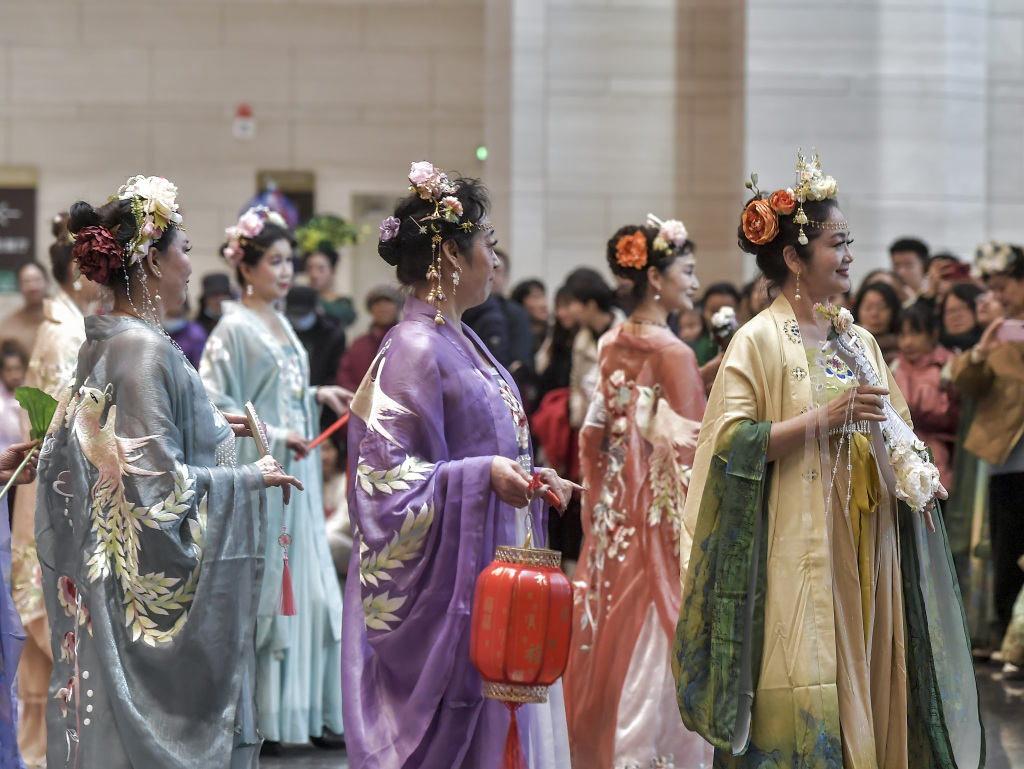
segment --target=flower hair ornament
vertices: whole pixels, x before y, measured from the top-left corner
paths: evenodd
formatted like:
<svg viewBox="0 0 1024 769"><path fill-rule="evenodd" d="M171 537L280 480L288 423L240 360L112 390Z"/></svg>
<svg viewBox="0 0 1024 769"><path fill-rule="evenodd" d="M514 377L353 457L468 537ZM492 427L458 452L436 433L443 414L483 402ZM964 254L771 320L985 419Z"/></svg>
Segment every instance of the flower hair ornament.
<svg viewBox="0 0 1024 769"><path fill-rule="evenodd" d="M411 220L417 234L431 236L431 263L425 277L432 285L426 301L435 307L435 324L441 326L447 323L439 307L446 297L441 285L441 245L444 240L443 233L444 222L453 225L467 235L476 227L488 230L491 226L489 221L475 222L462 220L464 209L462 201L455 195L459 188L444 172L426 161L412 162L408 178L410 183L409 190L433 205L433 211L424 217ZM390 215L381 222L379 240L381 246L391 244L398 236L403 221ZM395 267L399 261L397 255L391 256L379 249L388 263Z"/></svg>
<svg viewBox="0 0 1024 769"><path fill-rule="evenodd" d="M990 240L978 246L975 253L975 264L982 277L988 277L994 274L1010 272L1013 268L1019 265L1024 265L1024 249L1018 246L994 240Z"/></svg>
<svg viewBox="0 0 1024 769"><path fill-rule="evenodd" d="M648 259L647 252L647 240L643 232L638 229L634 233L622 236L616 244L616 260L620 266L640 270L647 266Z"/></svg>
<svg viewBox="0 0 1024 769"><path fill-rule="evenodd" d="M238 266L244 255L244 246L263 231L268 223L287 230L287 223L281 215L265 206L256 206L245 211L239 218L238 222L234 225L225 229L226 243L221 252L222 257L234 267Z"/></svg>
<svg viewBox="0 0 1024 769"><path fill-rule="evenodd" d="M656 250L665 252L672 251L682 251L688 240L688 232L682 221L675 219L671 219L663 221L653 214L648 212L647 219L649 225L658 228L658 233L651 246Z"/></svg>
<svg viewBox="0 0 1024 769"><path fill-rule="evenodd" d="M128 179L109 200L129 200L136 227L135 235L123 248L115 238L117 227L112 230L102 226L85 226L73 237L74 245L72 254L79 272L97 283L108 285L113 274L138 262L171 225L181 227L182 221L176 200L177 187L163 177L137 175Z"/></svg>
<svg viewBox="0 0 1024 769"><path fill-rule="evenodd" d="M804 230L805 226L831 230L839 230L848 228L848 222L828 222L809 220L804 210L804 203L810 200L814 202L837 197L838 187L835 178L822 174L818 152L812 149L813 155L808 161L800 149L798 153L795 186L777 190L766 197L757 187L758 178L754 173L744 185L754 192L754 199L747 205L742 218L743 235L754 245L763 245L774 240L780 230L778 216L796 214L793 221L800 226L798 241L803 246L809 242Z"/></svg>

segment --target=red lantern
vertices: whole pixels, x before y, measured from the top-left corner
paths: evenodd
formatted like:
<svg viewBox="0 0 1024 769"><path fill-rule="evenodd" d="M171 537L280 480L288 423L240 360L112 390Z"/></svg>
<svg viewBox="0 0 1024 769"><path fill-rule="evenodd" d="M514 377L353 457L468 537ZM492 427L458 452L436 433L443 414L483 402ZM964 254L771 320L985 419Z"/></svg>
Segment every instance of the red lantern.
<svg viewBox="0 0 1024 769"><path fill-rule="evenodd" d="M495 559L478 577L475 593L471 634L471 660L484 679L484 696L504 702L512 714L506 746L504 766L513 769L523 765L523 753L519 741L516 711L522 704L547 702L547 688L561 676L567 664L571 631L572 589L569 581L559 568L561 555L558 551L500 546L496 550Z"/></svg>

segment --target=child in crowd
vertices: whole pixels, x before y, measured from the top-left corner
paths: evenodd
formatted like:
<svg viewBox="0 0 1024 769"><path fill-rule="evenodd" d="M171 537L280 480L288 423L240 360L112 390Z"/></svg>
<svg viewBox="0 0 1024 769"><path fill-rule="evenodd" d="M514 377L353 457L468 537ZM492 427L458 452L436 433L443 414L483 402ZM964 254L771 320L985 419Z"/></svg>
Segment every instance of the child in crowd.
<svg viewBox="0 0 1024 769"><path fill-rule="evenodd" d="M898 353L892 369L896 382L907 401L917 434L932 451L942 484L949 490L953 486L952 468L950 459L961 412L960 396L948 385L948 364L952 357L951 353L938 343L939 327L937 318L931 310L918 303L902 310L897 326Z"/></svg>
<svg viewBox="0 0 1024 769"><path fill-rule="evenodd" d="M21 428L21 409L14 396L14 391L24 384L27 367L27 355L18 343L13 340L5 340L0 348L0 400L0 451L23 440Z"/></svg>

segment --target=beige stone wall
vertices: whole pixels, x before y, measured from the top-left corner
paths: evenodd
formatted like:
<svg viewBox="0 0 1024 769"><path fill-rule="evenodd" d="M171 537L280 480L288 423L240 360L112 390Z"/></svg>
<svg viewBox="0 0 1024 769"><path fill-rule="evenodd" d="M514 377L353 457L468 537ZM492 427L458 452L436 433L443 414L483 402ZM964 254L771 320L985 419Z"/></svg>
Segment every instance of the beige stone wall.
<svg viewBox="0 0 1024 769"><path fill-rule="evenodd" d="M474 154L484 135L484 45L482 0L239 0L176 0L171 4L129 0L0 0L0 163L38 167L40 257L45 257L49 215L79 198L102 202L131 173L163 174L177 184L193 249L196 276L221 266L214 255L223 231L254 192L256 169L296 169L316 172L318 209L350 215L354 193L402 194L409 161L423 159L469 174L484 173ZM258 122L254 141L241 141L232 137L232 121L237 103L250 102ZM366 286L358 263L341 276L358 297ZM376 259L373 249L358 249L359 259Z"/></svg>
<svg viewBox="0 0 1024 769"><path fill-rule="evenodd" d="M927 241L934 251L948 249L967 257L977 242L990 234L987 219L997 211L1021 219L1020 193L1013 202L1003 189L994 188L989 175L1003 176L991 152L995 137L988 117L994 111L1002 118L1003 146L1013 144L1020 174L1021 4L980 0L873 0L862 2L823 3L806 0L749 0L747 20L747 124L745 153L748 169L757 171L764 187L791 184L796 148L818 146L824 169L839 181L840 200L855 235L854 282L868 270L888 263L887 245L899 236L916 235ZM1017 58L1005 90L992 103L990 61L1005 55L994 51L989 41L1011 33L1014 26L1004 27L994 7L1015 8Z"/></svg>
<svg viewBox="0 0 1024 769"><path fill-rule="evenodd" d="M729 220L741 200L741 189L724 185L723 178L740 178L743 125L743 0L487 0L489 39L510 49L506 71L490 62L488 144L508 150L508 186L498 185L497 200L508 205L509 236L516 278L536 274L554 288L571 268L584 265L605 270L606 240L622 224L644 222L647 213L684 219L699 247L699 272L704 281L736 276L739 266ZM496 220L504 221L500 204Z"/></svg>

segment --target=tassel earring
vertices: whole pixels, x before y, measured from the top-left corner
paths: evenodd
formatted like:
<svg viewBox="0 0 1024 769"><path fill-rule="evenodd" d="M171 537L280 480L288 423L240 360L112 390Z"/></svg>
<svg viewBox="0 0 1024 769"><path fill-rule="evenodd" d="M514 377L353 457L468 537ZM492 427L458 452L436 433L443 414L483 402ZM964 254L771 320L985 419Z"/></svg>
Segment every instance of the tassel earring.
<svg viewBox="0 0 1024 769"><path fill-rule="evenodd" d="M795 300L799 301L801 299L800 288L800 274L801 273L797 272L796 277L796 281Z"/></svg>

